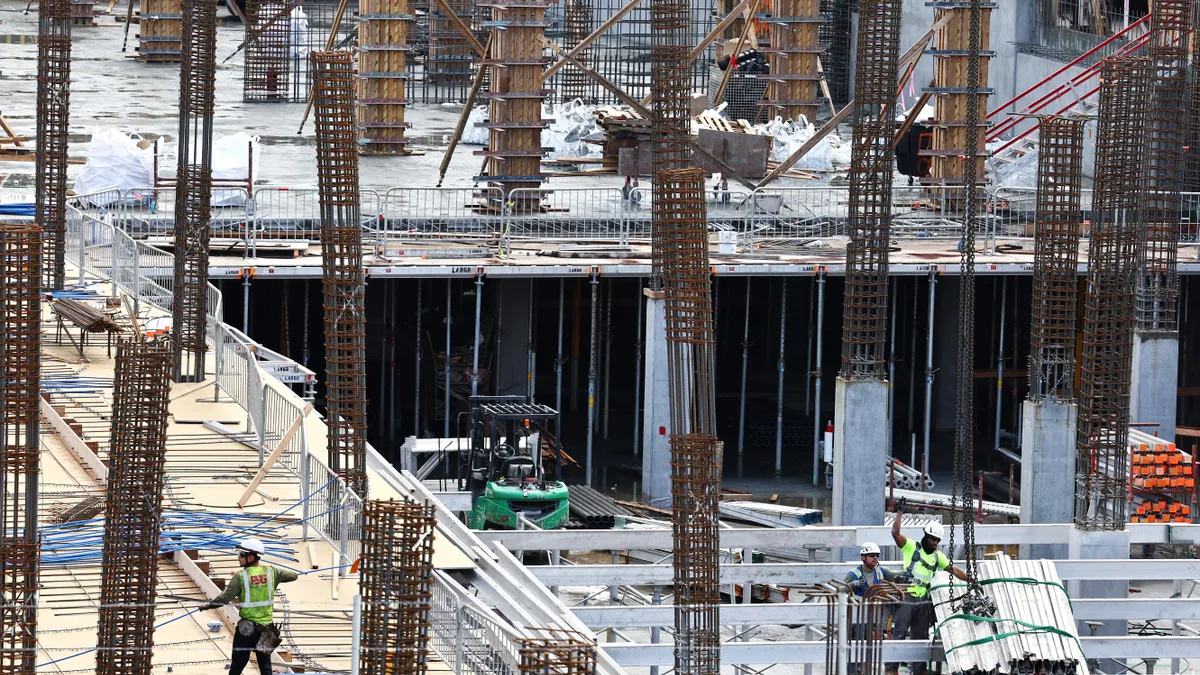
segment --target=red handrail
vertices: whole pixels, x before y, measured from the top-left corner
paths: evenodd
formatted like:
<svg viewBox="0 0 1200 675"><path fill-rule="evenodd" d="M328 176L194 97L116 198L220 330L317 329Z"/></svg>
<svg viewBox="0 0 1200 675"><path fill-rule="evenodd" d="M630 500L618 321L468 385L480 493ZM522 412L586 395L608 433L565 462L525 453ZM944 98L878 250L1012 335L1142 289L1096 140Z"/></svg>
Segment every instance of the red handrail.
<svg viewBox="0 0 1200 675"><path fill-rule="evenodd" d="M1037 130L1039 126L1033 125L1023 132L1008 141L994 151L992 155L997 155L1004 150ZM1070 101L1067 105L1051 114L1055 115L1060 115L1076 105L1077 101ZM1084 99L1098 92L1100 87L1096 86L1079 98Z"/></svg>
<svg viewBox="0 0 1200 675"><path fill-rule="evenodd" d="M1103 58L1070 79L1067 83L1060 85L1021 110L1020 113L1035 113L1057 98L1070 91L1076 86L1084 83L1091 79L1103 68ZM991 141L1020 124L1022 120L1018 115L1007 118L1000 122L987 133L986 140ZM1145 34L1114 52L1113 56L1128 54L1139 49L1149 41L1149 34Z"/></svg>
<svg viewBox="0 0 1200 675"><path fill-rule="evenodd" d="M998 107L988 114L986 119L990 119L1041 86L1051 81L1069 69L1075 66L1123 35L1149 20L1148 14L1106 39L1061 68L1034 85Z"/></svg>

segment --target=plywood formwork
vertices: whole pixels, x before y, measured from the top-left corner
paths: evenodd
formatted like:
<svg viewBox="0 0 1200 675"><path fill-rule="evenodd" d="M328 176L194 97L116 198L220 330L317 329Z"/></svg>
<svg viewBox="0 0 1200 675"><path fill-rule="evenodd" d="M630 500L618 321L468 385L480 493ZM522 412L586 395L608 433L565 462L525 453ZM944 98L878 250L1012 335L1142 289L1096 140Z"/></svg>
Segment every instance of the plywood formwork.
<svg viewBox="0 0 1200 675"><path fill-rule="evenodd" d="M949 20L935 32L933 46L927 53L934 57L934 85L923 90L935 95L932 147L921 151L919 155L932 157L931 175L921 182L943 185L960 185L963 181L961 155L968 144L965 123L971 98L966 94L967 82L970 13L970 2L951 0L925 3L936 8L935 24L949 15ZM978 106L980 122L976 129L976 176L983 176L987 152L984 139L987 97L994 91L987 86L990 58L995 54L990 49L990 18L994 3L984 2L981 6Z"/></svg>
<svg viewBox="0 0 1200 675"><path fill-rule="evenodd" d="M142 0L139 24L139 58L145 62L179 62L181 53L182 13L180 0Z"/></svg>
<svg viewBox="0 0 1200 675"><path fill-rule="evenodd" d="M357 115L359 131L359 153L365 155L407 154L404 133L410 124L405 121L405 107L408 102L407 92L408 68L408 36L410 23L416 18L409 11L408 0L362 0L360 6L359 29L358 78L357 90L359 101Z"/></svg>
<svg viewBox="0 0 1200 675"><path fill-rule="evenodd" d="M759 19L770 23L770 47L758 50L769 53L770 73L759 77L771 81L765 92L765 102L770 108L769 115L796 121L802 116L814 124L820 103L819 82L823 78L817 65L821 50L819 33L821 25L825 20L820 10L820 0L772 0L769 15L759 15Z"/></svg>
<svg viewBox="0 0 1200 675"><path fill-rule="evenodd" d="M487 157L488 181L493 185L504 188L506 196L511 189L540 187L541 181L541 129L546 125L541 114L543 100L551 91L542 87L541 72L547 60L543 55L544 31L550 24L545 17L546 8L554 4L557 0L482 0L481 5L492 8L492 21L483 24L493 30L492 50L486 63L494 66L489 91L480 95L490 99L489 138L488 149L475 153Z"/></svg>
<svg viewBox="0 0 1200 675"><path fill-rule="evenodd" d="M290 54L292 47L291 33L292 29L290 20L286 18L276 19L280 13L286 9L287 3L282 0L246 0L246 35L257 35L257 39L246 46L244 59L243 102L272 101L290 101Z"/></svg>

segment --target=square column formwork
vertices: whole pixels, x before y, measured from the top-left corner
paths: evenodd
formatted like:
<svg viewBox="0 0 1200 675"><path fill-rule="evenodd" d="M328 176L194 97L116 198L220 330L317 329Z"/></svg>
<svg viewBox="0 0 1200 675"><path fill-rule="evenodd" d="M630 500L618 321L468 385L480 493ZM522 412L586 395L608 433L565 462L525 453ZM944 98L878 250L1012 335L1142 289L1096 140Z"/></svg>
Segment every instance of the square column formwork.
<svg viewBox="0 0 1200 675"><path fill-rule="evenodd" d="M1021 524L1068 524L1073 522L1074 507L1077 406L1074 402L1045 399L1040 401L1026 400L1023 404L1021 438L1022 457L1021 472L1020 519ZM1021 558L1066 559L1068 551L1067 544L1024 545L1020 547Z"/></svg>
<svg viewBox="0 0 1200 675"><path fill-rule="evenodd" d="M832 518L834 526L878 526L884 523L885 504L886 458L891 425L888 415L888 382L875 380L857 381L837 377L835 389L833 458L834 465Z"/></svg>
<svg viewBox="0 0 1200 675"><path fill-rule="evenodd" d="M1135 422L1154 422L1159 426L1143 429L1170 442L1175 442L1179 348L1179 333L1174 331L1157 331L1135 330L1133 336L1131 389L1130 394L1130 421Z"/></svg>

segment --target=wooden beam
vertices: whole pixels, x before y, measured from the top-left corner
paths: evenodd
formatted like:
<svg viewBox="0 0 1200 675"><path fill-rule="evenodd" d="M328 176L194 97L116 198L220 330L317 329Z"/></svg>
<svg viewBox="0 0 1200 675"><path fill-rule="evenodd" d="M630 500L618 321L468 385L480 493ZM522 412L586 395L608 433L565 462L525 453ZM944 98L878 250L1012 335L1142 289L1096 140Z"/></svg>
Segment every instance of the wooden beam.
<svg viewBox="0 0 1200 675"><path fill-rule="evenodd" d="M930 93L923 93L909 113L894 137L892 146L893 150L897 147L899 143L912 127L915 122L917 117L932 96Z"/></svg>
<svg viewBox="0 0 1200 675"><path fill-rule="evenodd" d="M294 435L299 431L308 415L312 410L312 404L307 404L293 423L281 438L271 453L257 472L238 502L239 508L243 508L265 478L269 471L282 455Z"/></svg>
<svg viewBox="0 0 1200 675"><path fill-rule="evenodd" d="M487 51L482 44L480 44L468 27L454 12L448 5L445 0L434 0L438 6L473 50L480 58L486 58Z"/></svg>
<svg viewBox="0 0 1200 675"><path fill-rule="evenodd" d="M0 127L10 138L17 139L19 138L7 123L2 114L0 114ZM22 143L19 139L13 142L18 147L22 147Z"/></svg>
<svg viewBox="0 0 1200 675"><path fill-rule="evenodd" d="M713 99L718 106L721 103L723 96L734 71L734 60L732 57L725 70L722 81ZM753 21L748 18L744 22L743 30L740 35L734 51L734 55L740 54L748 36L753 33ZM759 0L754 0L747 11L751 17L758 6Z"/></svg>
<svg viewBox="0 0 1200 675"><path fill-rule="evenodd" d="M568 56L574 57L593 42L604 34L623 17L637 6L641 0L629 0L622 8L564 55L560 53L559 57ZM568 63L565 57L558 60L541 73L541 81L544 82L552 76Z"/></svg>
<svg viewBox="0 0 1200 675"><path fill-rule="evenodd" d="M739 15L743 13L751 0L742 0L739 4L732 9L693 49L689 54L688 60L693 61L698 58L705 49L720 36L726 28L736 21Z"/></svg>
<svg viewBox="0 0 1200 675"><path fill-rule="evenodd" d="M640 103L615 85L602 76L586 66L573 57L566 53L562 53L563 60L574 66L594 80L604 88L612 93L627 105L647 119L651 119L651 112Z"/></svg>

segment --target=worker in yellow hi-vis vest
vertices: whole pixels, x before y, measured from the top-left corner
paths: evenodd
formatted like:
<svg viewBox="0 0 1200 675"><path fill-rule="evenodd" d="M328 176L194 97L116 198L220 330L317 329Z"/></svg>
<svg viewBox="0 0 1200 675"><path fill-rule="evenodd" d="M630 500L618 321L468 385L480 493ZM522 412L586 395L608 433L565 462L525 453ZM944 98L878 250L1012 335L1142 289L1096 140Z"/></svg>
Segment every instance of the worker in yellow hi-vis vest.
<svg viewBox="0 0 1200 675"><path fill-rule="evenodd" d="M901 534L904 500L897 506L892 528L892 536L903 557L903 568L898 583L909 583L894 618L892 639L927 640L929 629L933 622L934 614L929 590L937 570L944 570L963 581L968 580L965 571L953 565L950 559L937 548L945 533L941 523L933 522L926 524L920 544ZM925 671L925 662L912 663L910 672L915 675ZM889 663L886 670L889 674L898 672L898 664Z"/></svg>
<svg viewBox="0 0 1200 675"><path fill-rule="evenodd" d="M260 540L251 538L241 542L238 547L238 560L243 569L233 574L224 591L200 609L207 610L223 606L237 599L240 619L237 625L233 642L230 675L240 675L248 663L251 652L255 653L260 675L271 675L271 654L280 642L279 630L273 622L273 598L278 584L294 581L299 577L296 572L264 564L260 561L265 552L265 546Z"/></svg>

